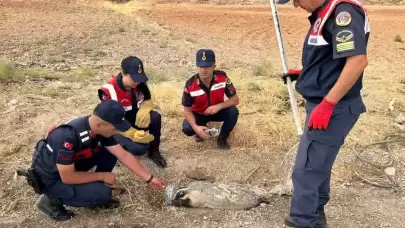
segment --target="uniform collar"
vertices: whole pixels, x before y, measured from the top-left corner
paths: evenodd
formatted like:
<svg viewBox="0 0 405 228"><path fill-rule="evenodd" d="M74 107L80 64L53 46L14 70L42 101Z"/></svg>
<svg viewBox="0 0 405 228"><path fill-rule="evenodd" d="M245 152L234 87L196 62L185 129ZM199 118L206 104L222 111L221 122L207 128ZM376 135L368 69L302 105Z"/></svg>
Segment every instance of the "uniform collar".
<svg viewBox="0 0 405 228"><path fill-rule="evenodd" d="M120 89L124 91L128 91L125 87L123 83L123 77L122 73L119 73L116 80L117 80L117 84Z"/></svg>
<svg viewBox="0 0 405 228"><path fill-rule="evenodd" d="M217 78L215 73L214 71L213 76L210 83L212 84L216 82L217 82ZM198 85L203 84L199 76L199 74L198 72L196 76L197 80L197 83Z"/></svg>
<svg viewBox="0 0 405 228"><path fill-rule="evenodd" d="M312 12L310 16L308 16L308 20L312 23L314 23L318 17L318 13L327 5L330 0L325 0L323 4L314 11Z"/></svg>
<svg viewBox="0 0 405 228"><path fill-rule="evenodd" d="M315 14L319 13L319 11L323 9L329 2L331 0L325 0L323 4L314 11L313 14Z"/></svg>
<svg viewBox="0 0 405 228"><path fill-rule="evenodd" d="M92 131L90 127L89 120L90 115L87 115L85 118L85 128L88 132L89 136L91 136L91 133Z"/></svg>

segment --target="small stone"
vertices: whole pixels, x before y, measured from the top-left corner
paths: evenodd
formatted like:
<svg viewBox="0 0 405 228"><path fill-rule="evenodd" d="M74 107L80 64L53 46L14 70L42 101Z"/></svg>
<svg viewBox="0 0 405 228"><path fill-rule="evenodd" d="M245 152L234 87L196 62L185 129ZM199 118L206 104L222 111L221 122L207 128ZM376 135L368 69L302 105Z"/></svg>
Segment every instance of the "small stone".
<svg viewBox="0 0 405 228"><path fill-rule="evenodd" d="M14 105L18 103L18 100L14 99L13 99L9 101L8 104L9 105Z"/></svg>
<svg viewBox="0 0 405 228"><path fill-rule="evenodd" d="M260 206L263 207L267 206L267 204L265 203L261 203Z"/></svg>
<svg viewBox="0 0 405 228"><path fill-rule="evenodd" d="M396 171L395 167L387 167L384 171L387 175L394 176L396 172Z"/></svg>
<svg viewBox="0 0 405 228"><path fill-rule="evenodd" d="M404 124L405 122L405 116L401 113L395 120L396 123L400 124Z"/></svg>
<svg viewBox="0 0 405 228"><path fill-rule="evenodd" d="M209 217L205 216L204 215L203 220L207 220L208 218Z"/></svg>

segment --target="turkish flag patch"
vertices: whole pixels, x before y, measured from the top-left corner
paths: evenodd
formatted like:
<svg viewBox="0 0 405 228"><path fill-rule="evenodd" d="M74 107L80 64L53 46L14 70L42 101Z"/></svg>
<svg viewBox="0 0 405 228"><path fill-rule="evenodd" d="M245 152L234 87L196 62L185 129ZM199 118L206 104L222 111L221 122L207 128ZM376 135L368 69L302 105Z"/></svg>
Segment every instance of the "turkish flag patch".
<svg viewBox="0 0 405 228"><path fill-rule="evenodd" d="M73 146L71 143L65 141L63 145L66 149L71 150L72 150Z"/></svg>

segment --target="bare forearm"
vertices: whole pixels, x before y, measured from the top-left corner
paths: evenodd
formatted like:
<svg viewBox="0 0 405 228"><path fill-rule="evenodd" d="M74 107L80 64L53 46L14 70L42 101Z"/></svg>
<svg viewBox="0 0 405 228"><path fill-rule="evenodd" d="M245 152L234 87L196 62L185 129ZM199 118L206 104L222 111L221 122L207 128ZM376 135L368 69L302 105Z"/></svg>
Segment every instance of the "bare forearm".
<svg viewBox="0 0 405 228"><path fill-rule="evenodd" d="M235 106L239 104L239 99L237 95L234 95L234 96L225 101L220 104L221 108L221 109L225 109L230 107Z"/></svg>
<svg viewBox="0 0 405 228"><path fill-rule="evenodd" d="M335 84L326 97L327 100L331 102L336 103L350 90L366 67L367 65L367 58L365 54L360 56L355 56L348 58L341 74L339 78Z"/></svg>
<svg viewBox="0 0 405 228"><path fill-rule="evenodd" d="M184 115L186 120L193 128L197 126L195 118L191 110L184 110Z"/></svg>
<svg viewBox="0 0 405 228"><path fill-rule="evenodd" d="M99 172L73 172L65 176L61 176L63 183L68 184L81 184L94 182L99 181L103 181L103 173Z"/></svg>

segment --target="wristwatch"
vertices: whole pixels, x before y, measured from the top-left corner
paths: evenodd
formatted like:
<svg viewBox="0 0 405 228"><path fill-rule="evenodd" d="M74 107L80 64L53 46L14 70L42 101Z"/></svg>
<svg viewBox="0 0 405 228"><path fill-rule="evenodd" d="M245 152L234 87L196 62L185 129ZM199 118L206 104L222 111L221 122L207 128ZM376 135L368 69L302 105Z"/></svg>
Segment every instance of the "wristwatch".
<svg viewBox="0 0 405 228"><path fill-rule="evenodd" d="M218 112L219 111L221 110L221 104L217 104L216 107Z"/></svg>
<svg viewBox="0 0 405 228"><path fill-rule="evenodd" d="M154 176L152 174L150 177L146 182L146 184L148 184L153 180Z"/></svg>

